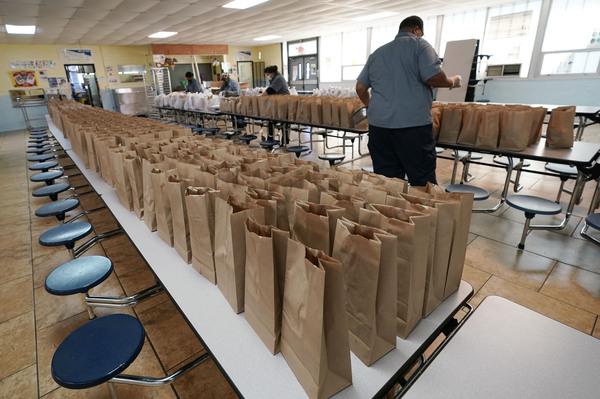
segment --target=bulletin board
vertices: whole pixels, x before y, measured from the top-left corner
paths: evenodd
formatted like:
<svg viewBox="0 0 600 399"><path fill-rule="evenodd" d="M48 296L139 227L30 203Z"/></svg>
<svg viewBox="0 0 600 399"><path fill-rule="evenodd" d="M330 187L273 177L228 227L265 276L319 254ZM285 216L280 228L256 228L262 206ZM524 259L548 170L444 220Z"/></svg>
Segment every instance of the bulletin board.
<svg viewBox="0 0 600 399"><path fill-rule="evenodd" d="M467 89L474 58L476 55L477 39L466 39L468 40L452 41L447 43L442 66L448 77L459 75L462 77L462 87L450 90L447 88L439 88L437 92L436 100L444 102L464 102L466 97Z"/></svg>
<svg viewBox="0 0 600 399"><path fill-rule="evenodd" d="M9 72L12 83L14 87L34 87L38 86L36 73L35 70L13 70Z"/></svg>

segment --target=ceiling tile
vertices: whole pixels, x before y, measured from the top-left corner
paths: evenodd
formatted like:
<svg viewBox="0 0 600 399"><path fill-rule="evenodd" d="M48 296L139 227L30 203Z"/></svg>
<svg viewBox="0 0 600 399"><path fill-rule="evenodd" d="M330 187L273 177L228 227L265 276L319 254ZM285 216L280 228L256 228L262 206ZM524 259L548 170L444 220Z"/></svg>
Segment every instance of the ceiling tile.
<svg viewBox="0 0 600 399"><path fill-rule="evenodd" d="M96 9L113 10L125 0L104 0L100 1L96 0L84 0L80 8L89 9Z"/></svg>
<svg viewBox="0 0 600 399"><path fill-rule="evenodd" d="M39 8L39 15L44 17L67 18L71 18L77 9L74 7L62 7L54 6L40 5Z"/></svg>
<svg viewBox="0 0 600 399"><path fill-rule="evenodd" d="M159 3L159 0L126 0L119 5L113 10L119 13L131 13L129 12L137 13L141 13L146 11L154 6Z"/></svg>
<svg viewBox="0 0 600 399"><path fill-rule="evenodd" d="M99 9L90 9L78 8L72 17L72 18L77 19L96 21L100 21L106 17L110 12L109 10Z"/></svg>
<svg viewBox="0 0 600 399"><path fill-rule="evenodd" d="M19 3L7 2L0 2L0 15L4 16L27 17L35 17L38 13L38 7L40 6L35 5L23 4ZM6 19L9 21L11 19Z"/></svg>

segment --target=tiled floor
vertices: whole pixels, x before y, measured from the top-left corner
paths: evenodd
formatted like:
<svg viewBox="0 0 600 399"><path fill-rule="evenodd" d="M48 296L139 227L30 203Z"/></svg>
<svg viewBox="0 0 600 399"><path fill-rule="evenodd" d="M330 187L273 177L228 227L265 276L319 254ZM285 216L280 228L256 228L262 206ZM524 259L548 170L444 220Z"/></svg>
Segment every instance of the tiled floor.
<svg viewBox="0 0 600 399"><path fill-rule="evenodd" d="M51 270L70 258L64 248L45 248L38 244L38 235L57 224L56 220L36 218L33 213L48 199L34 198L29 193L40 185L27 181L30 175L25 154L27 136L25 131L0 133L0 177L3 185L0 194L0 362L0 398L108 398L106 385L82 391L72 391L59 387L50 376L50 363L53 352L67 334L88 320L81 298L76 296L58 297L50 295L44 289L44 279ZM493 214L473 214L463 276L476 290L471 303L476 306L488 295L502 296L600 339L598 320L600 313L600 248L582 238L579 234L596 182L588 182L581 204L577 205L567 227L560 231L534 231L528 236L524 252L517 249L524 221L523 214L505 206ZM158 376L164 375L205 350L166 294L162 294L123 312L134 314L142 321L147 333L147 340L140 356L126 372ZM153 275L127 237L121 236L96 245L88 254L106 255L114 261L115 273L93 293L109 295L130 294L153 284ZM150 388L120 385L116 388L122 398L227 398L235 395L213 362L207 361L170 387ZM524 194L538 195L554 200L559 186L558 178L524 172L521 180ZM469 171L476 177L472 183L484 187L494 194L482 207L498 199L504 179L503 170L472 164ZM87 216L98 234L112 229L117 225L106 210ZM438 181L443 186L449 184L452 168L452 161L440 159L438 163ZM99 207L103 203L95 194L81 196L82 207L72 212ZM585 141L600 141L600 127L596 125L586 129ZM358 168L371 162L368 157L345 166ZM560 217L535 217L535 223L558 221ZM543 170L543 164L534 162L530 169ZM305 158L324 163L316 158L317 150ZM80 177L72 177L71 185L83 183ZM564 193L561 203L565 208L569 197ZM108 310L97 310L98 315L107 314Z"/></svg>

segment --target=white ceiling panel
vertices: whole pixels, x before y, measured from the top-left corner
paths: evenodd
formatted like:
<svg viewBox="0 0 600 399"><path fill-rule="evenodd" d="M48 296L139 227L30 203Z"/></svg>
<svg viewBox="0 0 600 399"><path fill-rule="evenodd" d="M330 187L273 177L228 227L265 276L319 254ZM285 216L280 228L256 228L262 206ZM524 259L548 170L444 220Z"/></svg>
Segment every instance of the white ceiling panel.
<svg viewBox="0 0 600 399"><path fill-rule="evenodd" d="M239 10L222 8L229 0L53 0L0 0L0 23L24 24L38 24L38 34L26 38L13 35L0 36L0 43L42 42L47 43L75 43L79 40L100 44L148 44L152 43L227 44L234 46L253 46L270 42L254 42L252 38L269 34L282 35L277 41L295 40L335 32L347 31L381 23L398 23L406 16L416 14L424 17L465 11L510 2L511 0L397 0L272 0L246 10ZM397 17L361 23L355 22L351 18L381 11L398 11ZM158 40L146 37L159 30L173 30L181 33L170 38ZM48 32L45 38L43 32Z"/></svg>

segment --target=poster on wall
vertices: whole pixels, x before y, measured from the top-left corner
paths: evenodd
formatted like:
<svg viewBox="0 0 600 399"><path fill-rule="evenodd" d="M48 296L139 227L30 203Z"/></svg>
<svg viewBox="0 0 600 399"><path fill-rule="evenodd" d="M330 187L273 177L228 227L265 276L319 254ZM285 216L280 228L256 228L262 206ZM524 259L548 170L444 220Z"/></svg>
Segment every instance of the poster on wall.
<svg viewBox="0 0 600 399"><path fill-rule="evenodd" d="M113 66L106 66L105 68L107 75L109 84L118 84L119 82L119 80L115 73Z"/></svg>
<svg viewBox="0 0 600 399"><path fill-rule="evenodd" d="M37 83L36 72L33 70L15 70L9 72L12 82L14 87L34 87L38 85Z"/></svg>
<svg viewBox="0 0 600 399"><path fill-rule="evenodd" d="M252 51L250 50L238 50L235 55L236 61L252 61Z"/></svg>
<svg viewBox="0 0 600 399"><path fill-rule="evenodd" d="M58 51L60 60L64 63L93 63L94 59L91 49L79 48L59 48Z"/></svg>
<svg viewBox="0 0 600 399"><path fill-rule="evenodd" d="M49 79L48 78L48 71L46 70L39 70L38 73L39 78L45 80Z"/></svg>
<svg viewBox="0 0 600 399"><path fill-rule="evenodd" d="M54 77L48 77L48 83L50 88L57 88L58 86L58 78Z"/></svg>

